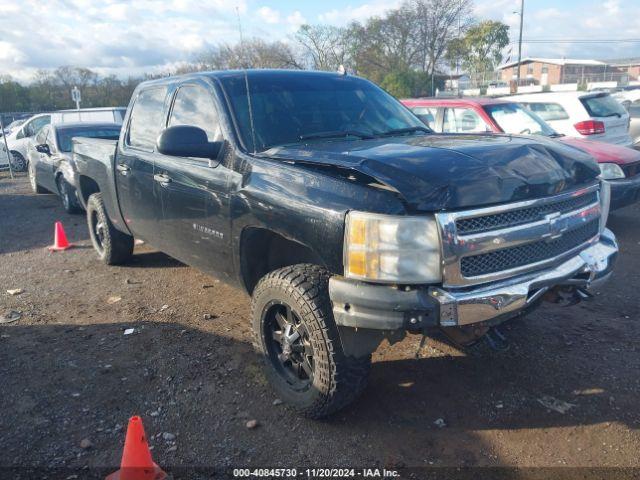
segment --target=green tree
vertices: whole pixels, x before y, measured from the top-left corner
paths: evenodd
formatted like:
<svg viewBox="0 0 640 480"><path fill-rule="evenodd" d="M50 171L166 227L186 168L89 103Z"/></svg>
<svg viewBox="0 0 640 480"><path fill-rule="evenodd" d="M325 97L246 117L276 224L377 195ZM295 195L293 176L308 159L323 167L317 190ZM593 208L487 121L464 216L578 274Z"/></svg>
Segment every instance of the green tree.
<svg viewBox="0 0 640 480"><path fill-rule="evenodd" d="M472 79L480 83L484 83L487 72L493 72L502 59L502 51L509 42L509 26L499 21L487 20L469 28L463 38L449 41L447 58L451 64L455 59L460 58L464 69L468 71Z"/></svg>

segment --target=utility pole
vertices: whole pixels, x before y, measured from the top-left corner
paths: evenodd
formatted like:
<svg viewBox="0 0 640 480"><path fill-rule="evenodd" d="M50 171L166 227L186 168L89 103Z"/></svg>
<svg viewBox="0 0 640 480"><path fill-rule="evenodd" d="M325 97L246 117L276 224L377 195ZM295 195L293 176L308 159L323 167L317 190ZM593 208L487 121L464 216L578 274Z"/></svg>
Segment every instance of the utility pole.
<svg viewBox="0 0 640 480"><path fill-rule="evenodd" d="M521 57L522 45L523 23L524 1L525 0L521 0L520 17L519 41L518 44L518 59L517 74L517 78L516 91L520 85L520 81L521 73L520 75L521 65Z"/></svg>
<svg viewBox="0 0 640 480"><path fill-rule="evenodd" d="M12 160L12 155L9 149L9 147L7 141L7 132L5 132L4 127L4 122L2 121L2 117L0 114L0 129L2 132L3 139L6 153L7 157L8 165L11 179L15 179L14 178L13 170L11 162Z"/></svg>

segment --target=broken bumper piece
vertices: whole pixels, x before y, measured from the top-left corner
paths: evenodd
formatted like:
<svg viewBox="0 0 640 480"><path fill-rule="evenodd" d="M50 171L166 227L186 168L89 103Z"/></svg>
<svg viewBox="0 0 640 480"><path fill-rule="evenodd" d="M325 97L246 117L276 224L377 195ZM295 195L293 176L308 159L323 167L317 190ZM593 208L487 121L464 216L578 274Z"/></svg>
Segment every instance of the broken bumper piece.
<svg viewBox="0 0 640 480"><path fill-rule="evenodd" d="M461 289L432 286L418 287L398 287L353 281L338 276L330 278L329 291L333 306L334 317L338 325L357 328L384 330L408 329L416 330L432 326L458 326L490 321L494 323L506 320L532 307L551 288L559 286L578 288L589 288L604 282L611 274L618 251L617 243L613 233L605 228L598 242L554 267L483 286Z"/></svg>

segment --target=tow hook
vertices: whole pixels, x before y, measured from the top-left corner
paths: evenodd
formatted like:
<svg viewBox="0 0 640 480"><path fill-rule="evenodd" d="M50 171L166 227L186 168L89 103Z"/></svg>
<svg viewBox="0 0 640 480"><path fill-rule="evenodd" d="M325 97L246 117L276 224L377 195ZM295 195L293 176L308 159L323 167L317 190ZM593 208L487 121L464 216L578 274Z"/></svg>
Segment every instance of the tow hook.
<svg viewBox="0 0 640 480"><path fill-rule="evenodd" d="M510 344L507 338L498 328L494 326L489 329L483 338L487 345L493 350L499 352L504 352L510 349Z"/></svg>
<svg viewBox="0 0 640 480"><path fill-rule="evenodd" d="M586 301L591 300L594 296L583 287L567 286L560 286L548 291L543 297L546 301L563 306L572 306L582 301Z"/></svg>

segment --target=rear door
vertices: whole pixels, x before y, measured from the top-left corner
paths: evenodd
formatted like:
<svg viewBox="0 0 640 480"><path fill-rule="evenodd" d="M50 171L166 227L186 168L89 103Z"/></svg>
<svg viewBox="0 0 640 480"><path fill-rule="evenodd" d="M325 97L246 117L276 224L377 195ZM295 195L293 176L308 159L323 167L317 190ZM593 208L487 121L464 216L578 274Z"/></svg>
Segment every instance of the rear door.
<svg viewBox="0 0 640 480"><path fill-rule="evenodd" d="M609 93L597 93L599 94L588 95L580 97L580 101L583 106L592 120L603 122L605 129L604 134L598 134L590 136L589 139L604 141L610 143L626 145L631 145L631 140L629 134L629 115L626 109L615 99Z"/></svg>
<svg viewBox="0 0 640 480"><path fill-rule="evenodd" d="M228 254L230 250L229 182L232 171L217 159L212 160L197 158L166 156L158 154L156 158L154 178L156 191L161 201L163 235L166 241L164 251L181 260L212 274L227 276L231 274L231 260ZM166 126L191 125L203 129L207 134L209 141L223 141L217 107L212 89L205 81L182 84L177 90Z"/></svg>
<svg viewBox="0 0 640 480"><path fill-rule="evenodd" d="M471 108L465 107L447 107L444 109L442 133L484 133L491 132L491 128L477 112Z"/></svg>
<svg viewBox="0 0 640 480"><path fill-rule="evenodd" d="M166 113L165 106L167 86L152 86L139 91L134 102L123 143L118 146L115 168L116 184L121 212L130 230L135 236L149 241L159 247L163 236L157 224L160 218L160 202L154 187L154 162L155 142L163 126Z"/></svg>

